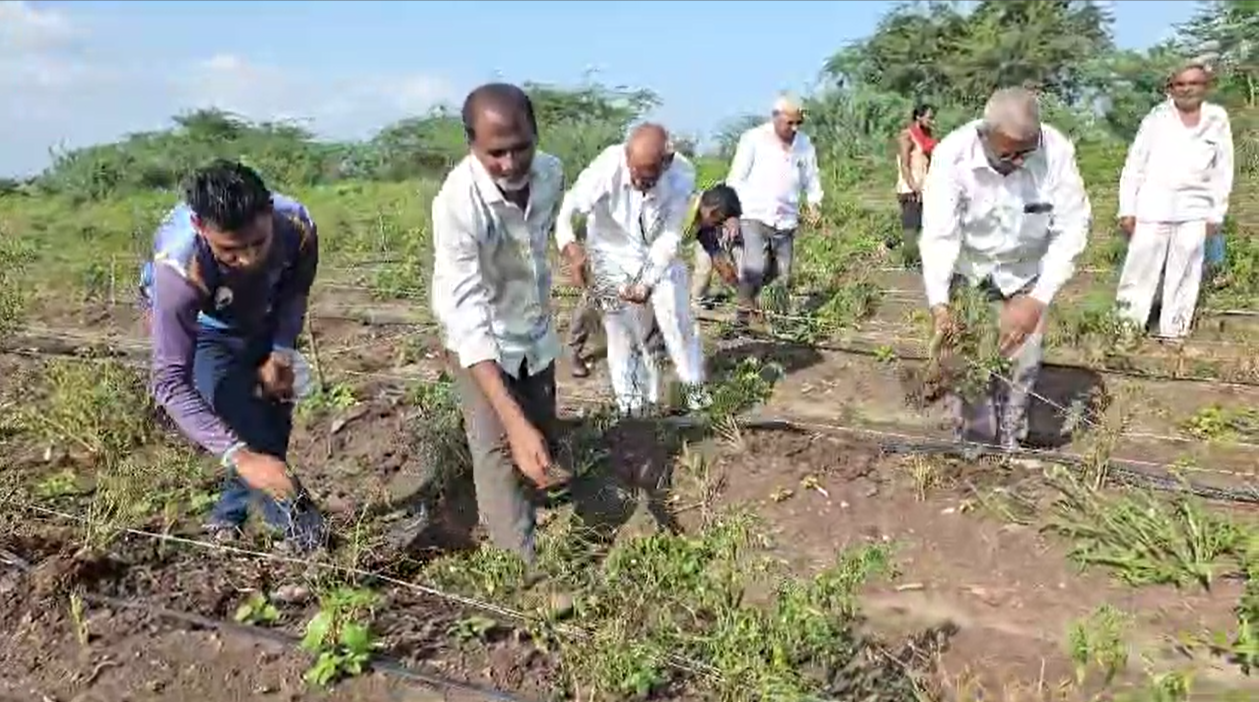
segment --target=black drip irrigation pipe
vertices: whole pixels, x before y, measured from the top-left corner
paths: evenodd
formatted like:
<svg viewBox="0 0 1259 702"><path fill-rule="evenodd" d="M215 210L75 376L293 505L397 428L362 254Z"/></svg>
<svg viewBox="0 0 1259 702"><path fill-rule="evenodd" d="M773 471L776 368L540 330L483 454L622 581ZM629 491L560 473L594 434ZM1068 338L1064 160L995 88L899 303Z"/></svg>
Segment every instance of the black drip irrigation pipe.
<svg viewBox="0 0 1259 702"><path fill-rule="evenodd" d="M983 456L1000 456L1040 460L1078 468L1084 466L1084 460L1077 456L1055 451L1009 448L977 442L936 440L924 437L920 439L902 438L885 438L877 442L883 452L890 454L945 455L971 460ZM1242 488L1228 488L1216 487L1154 474L1139 463L1119 458L1107 459L1108 475L1126 485L1179 494L1191 494L1203 499L1244 504L1259 504L1259 490L1254 487ZM741 426L754 429L805 431L818 431L784 418L739 420Z"/></svg>
<svg viewBox="0 0 1259 702"><path fill-rule="evenodd" d="M189 612L165 608L142 602L91 593L80 594L82 601L100 606L134 610L169 619L199 628L236 634L251 639L282 645L294 651L299 651L300 638L280 631L208 617ZM397 660L385 656L373 655L370 663L371 669L408 682L421 684L442 693L457 691L476 695L484 699L499 702L535 702L495 688L458 681L439 674L418 671ZM0 561L12 566L26 574L33 570L30 563L11 551L0 549Z"/></svg>
<svg viewBox="0 0 1259 702"><path fill-rule="evenodd" d="M1259 381L1234 380L1197 376L1176 376L1165 374L1109 368L1101 368L1078 364L1047 362L1041 364L1042 368L1054 368L1095 373L1102 375L1123 376L1142 380L1186 382L1208 384L1259 387ZM826 343L810 343L783 338L775 335L753 332L742 332L720 340L730 342L756 342L771 343L788 347L826 351L866 357L878 357L877 351L850 346L844 346ZM924 362L929 360L927 356L916 354L904 354L897 352L897 359L902 360ZM700 320L711 322L726 322L727 320L701 315Z"/></svg>

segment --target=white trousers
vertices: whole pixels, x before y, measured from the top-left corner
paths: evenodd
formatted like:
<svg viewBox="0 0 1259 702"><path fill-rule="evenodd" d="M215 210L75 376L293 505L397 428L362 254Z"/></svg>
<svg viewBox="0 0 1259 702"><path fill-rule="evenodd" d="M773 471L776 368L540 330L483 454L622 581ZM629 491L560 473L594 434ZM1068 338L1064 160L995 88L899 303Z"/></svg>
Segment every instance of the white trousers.
<svg viewBox="0 0 1259 702"><path fill-rule="evenodd" d="M1206 221L1185 222L1137 222L1130 240L1117 292L1117 300L1123 308L1121 315L1144 329L1156 297L1161 292L1161 313L1158 326L1159 336L1167 338L1182 338L1188 334L1197 303L1202 276L1205 247Z"/></svg>
<svg viewBox="0 0 1259 702"><path fill-rule="evenodd" d="M691 310L687 270L681 262L675 260L655 287L646 304L622 303L618 309L607 311L603 316L607 343L607 357L613 392L620 410L625 413L636 413L659 401L662 382L661 369L656 358L647 347L646 340L654 315L667 351L681 381L691 386L704 382L702 347L697 321Z"/></svg>

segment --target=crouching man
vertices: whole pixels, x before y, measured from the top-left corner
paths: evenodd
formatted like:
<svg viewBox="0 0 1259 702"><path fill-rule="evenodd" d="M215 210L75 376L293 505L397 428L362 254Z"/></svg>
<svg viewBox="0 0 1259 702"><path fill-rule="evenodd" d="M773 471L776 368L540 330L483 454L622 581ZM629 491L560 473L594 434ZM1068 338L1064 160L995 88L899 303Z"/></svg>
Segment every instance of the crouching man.
<svg viewBox="0 0 1259 702"><path fill-rule="evenodd" d="M535 557L535 509L521 477L539 488L552 484L554 476L548 439L557 428L555 362L562 351L551 314L551 273L548 260L549 235L564 189L563 164L555 157L537 150L537 125L531 101L519 87L495 83L475 88L463 104L462 119L471 151L448 175L433 203L434 265L431 287L432 308L442 327L445 346L450 352L470 450L478 509L496 546L514 552L531 565Z"/></svg>
<svg viewBox="0 0 1259 702"><path fill-rule="evenodd" d="M1070 140L1051 126L1041 122L1036 96L1023 89L1005 89L995 92L986 106L983 119L957 129L937 145L925 182L921 253L926 296L935 322L937 341L953 332L949 305L951 285L979 286L993 303L1000 318L1000 352L1013 361L1010 379L994 377L980 401L954 399L961 438L1014 448L1027 437L1027 405L1041 365L1046 312L1054 297L1073 274L1076 259L1086 246L1091 210Z"/></svg>
<svg viewBox="0 0 1259 702"><path fill-rule="evenodd" d="M661 364L647 346L653 315L680 381L687 386L699 386L704 380L702 352L698 327L690 306L687 270L677 255L695 181L694 169L689 162L669 150L667 132L660 125L644 124L634 130L625 144L608 147L579 176L572 189L565 195L556 227L557 244L574 275L584 278L589 248L589 268L596 293L607 306L604 315L609 369L614 394L621 412L637 414L660 402ZM575 237L572 218L577 214L587 215L585 248ZM576 282L584 287L588 281L581 279Z"/></svg>
<svg viewBox="0 0 1259 702"><path fill-rule="evenodd" d="M294 389L293 360L319 258L316 226L302 204L268 190L259 174L240 164L220 160L194 174L186 189L185 200L171 211L157 230L153 257L142 275L142 289L152 341L152 394L186 436L220 459L229 473L206 529L220 539L234 536L246 518L250 498L258 498L265 521L285 535L287 544L305 552L323 543L325 523L285 464L291 431Z"/></svg>

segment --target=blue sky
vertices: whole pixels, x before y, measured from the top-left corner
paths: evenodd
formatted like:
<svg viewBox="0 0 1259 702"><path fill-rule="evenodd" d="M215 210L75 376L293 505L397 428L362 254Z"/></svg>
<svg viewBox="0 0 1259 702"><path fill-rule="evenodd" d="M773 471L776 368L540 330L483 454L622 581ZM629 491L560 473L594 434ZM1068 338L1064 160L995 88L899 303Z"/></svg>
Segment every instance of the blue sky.
<svg viewBox="0 0 1259 702"><path fill-rule="evenodd" d="M844 44L868 34L893 2L527 2L69 2L0 2L0 136L0 175L26 175L48 165L47 149L55 144L84 145L112 139L129 132L163 128L172 114L199 106L218 106L255 118L302 119L318 134L339 138L365 137L392 120L422 112L440 101L457 103L470 87L490 79L575 83L591 71L605 84L653 88L665 101L656 116L676 131L703 135L732 115L766 111L778 90L808 91L823 61ZM1145 47L1169 35L1172 25L1192 15L1194 2L1113 1L1118 42L1125 47Z"/></svg>

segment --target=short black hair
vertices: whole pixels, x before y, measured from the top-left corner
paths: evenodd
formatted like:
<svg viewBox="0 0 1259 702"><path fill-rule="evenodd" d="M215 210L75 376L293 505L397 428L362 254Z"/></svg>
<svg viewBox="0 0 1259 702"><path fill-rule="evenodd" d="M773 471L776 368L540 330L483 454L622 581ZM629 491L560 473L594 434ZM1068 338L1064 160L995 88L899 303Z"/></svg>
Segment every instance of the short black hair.
<svg viewBox="0 0 1259 702"><path fill-rule="evenodd" d="M733 217L742 217L741 203L736 191L730 186L724 183L720 183L702 192L699 203L700 207L715 209L719 217L723 220Z"/></svg>
<svg viewBox="0 0 1259 702"><path fill-rule="evenodd" d="M911 115L911 119L916 120L924 116L929 112L934 112L935 110L934 106L929 103L922 103L915 106L912 110Z"/></svg>
<svg viewBox="0 0 1259 702"><path fill-rule="evenodd" d="M212 227L229 233L239 231L272 207L271 193L258 172L236 161L217 160L191 174L185 187L185 201L196 216Z"/></svg>
<svg viewBox="0 0 1259 702"><path fill-rule="evenodd" d="M538 130L534 107L528 94L518 86L506 83L489 83L479 86L470 92L463 103L461 114L462 122L466 137L469 142L475 140L475 120L479 110L488 107L508 113L518 110L522 111L532 131L537 135Z"/></svg>

